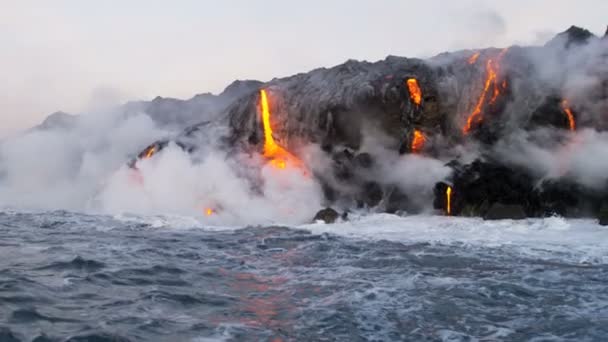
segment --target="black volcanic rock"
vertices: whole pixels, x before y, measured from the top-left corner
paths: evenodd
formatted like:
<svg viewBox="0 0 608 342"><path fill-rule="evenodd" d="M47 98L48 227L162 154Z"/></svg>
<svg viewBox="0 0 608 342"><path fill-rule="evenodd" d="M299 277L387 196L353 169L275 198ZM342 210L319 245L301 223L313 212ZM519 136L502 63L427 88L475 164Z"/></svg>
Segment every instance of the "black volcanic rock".
<svg viewBox="0 0 608 342"><path fill-rule="evenodd" d="M201 94L187 101L158 98L144 106L145 111L159 122L185 124L198 121L176 139L194 136L212 136L207 130L220 125L227 125L222 147L230 152L245 151L252 154L263 150L264 134L260 110L260 88L268 93L274 140L298 157L304 148L313 144L326 154L328 166L322 170L311 170L322 185L328 205L338 202L358 205L391 212L409 210L409 200L420 197L397 188L377 172L390 160L401 158L399 154L411 154L414 131L422 131L426 140L420 155L444 162L455 158L461 160L450 164L454 173L435 186L435 208L445 210L447 203L445 192L449 182L453 188L452 215L481 216L496 211L489 217L505 217L542 216L557 214L568 216L595 215L599 212L598 199L606 192L603 188L594 193L558 179L554 184L524 167L510 165L496 156L496 149L509 138L546 131L552 133L542 146L553 145L568 140L568 119L561 105L567 94L567 80L572 80L572 74L597 76L600 82L581 82L593 85L592 89L576 90L584 98L572 99L577 127L601 129L605 110L595 103L604 101L606 80L599 60L608 53L607 44L588 44L590 58L582 60L578 49L565 49L576 45L582 49L596 37L587 30L573 26L543 46L480 49L477 61L470 62L473 51L449 52L427 60L390 56L378 62L353 61L263 83L256 81L235 81L221 95ZM415 103L406 81L412 78L417 80L421 93L420 103ZM474 112L479 115L469 132L464 125ZM473 155L461 155L468 151L457 147L474 145ZM584 94L596 94L587 99Z"/></svg>
<svg viewBox="0 0 608 342"><path fill-rule="evenodd" d="M184 100L172 98L164 98L159 96L150 101L130 102L122 108L128 114L143 112L151 117L155 122L161 126L169 126L183 128L201 123L215 120L219 118L227 106L242 97L257 91L262 83L254 80L240 81L237 80L230 84L223 92L218 95L214 95L210 93L205 93L196 95L188 100Z"/></svg>
<svg viewBox="0 0 608 342"><path fill-rule="evenodd" d="M569 48L573 45L581 45L587 43L591 39L596 39L597 37L587 29L582 28L573 25L567 30L559 34L546 44L549 46L555 46L560 45Z"/></svg>
<svg viewBox="0 0 608 342"><path fill-rule="evenodd" d="M313 220L314 221L323 221L328 224L332 224L333 223L337 220L339 216L338 212L331 208L325 208L327 209L320 210L315 216Z"/></svg>
<svg viewBox="0 0 608 342"><path fill-rule="evenodd" d="M599 219L599 224L603 226L608 226L608 202L604 202L601 207L599 213L598 217Z"/></svg>
<svg viewBox="0 0 608 342"><path fill-rule="evenodd" d="M236 99L242 96L249 94L258 90L263 84L262 82L255 80L236 80L228 86L225 89L219 96L225 98L229 98Z"/></svg>
<svg viewBox="0 0 608 342"><path fill-rule="evenodd" d="M472 163L464 166L453 175L452 214L457 215L463 214L467 216L482 216L493 203L501 203L507 205L522 205L529 217L536 215L540 207L537 194L534 190L534 179L520 170L506 166L494 161L487 161L477 160ZM445 187L437 186L436 191L436 207L442 208Z"/></svg>
<svg viewBox="0 0 608 342"><path fill-rule="evenodd" d="M531 114L530 121L527 128L549 127L550 126L563 129L569 129L569 123L562 106L562 99L556 95L552 95L547 97L545 101Z"/></svg>
<svg viewBox="0 0 608 342"><path fill-rule="evenodd" d="M522 206L517 204L511 205L507 205L500 203L494 203L489 209L483 216L484 220L494 220L509 219L518 220L525 219L527 216Z"/></svg>

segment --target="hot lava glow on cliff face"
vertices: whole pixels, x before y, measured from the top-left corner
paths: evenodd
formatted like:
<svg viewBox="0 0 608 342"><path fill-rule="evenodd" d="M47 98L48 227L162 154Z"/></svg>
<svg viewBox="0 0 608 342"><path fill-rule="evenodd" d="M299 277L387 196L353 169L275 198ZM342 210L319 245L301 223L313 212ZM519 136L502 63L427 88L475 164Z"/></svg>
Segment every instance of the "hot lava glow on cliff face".
<svg viewBox="0 0 608 342"><path fill-rule="evenodd" d="M448 186L446 190L446 214L450 217L452 212L451 207L452 189L453 188Z"/></svg>
<svg viewBox="0 0 608 342"><path fill-rule="evenodd" d="M411 149L412 153L420 153L424 147L426 140L426 138L423 133L419 130L415 130L413 134L413 136L411 144Z"/></svg>
<svg viewBox="0 0 608 342"><path fill-rule="evenodd" d="M264 135L264 149L263 153L264 157L270 160L270 164L279 169L285 169L288 165L303 169L304 170L303 164L300 160L285 149L276 143L273 136L273 132L271 124L271 112L267 90L263 89L260 92L260 104L262 116Z"/></svg>
<svg viewBox="0 0 608 342"><path fill-rule="evenodd" d="M418 79L412 78L411 78L406 81L408 88L409 92L412 102L418 106L420 106L422 102L422 92L417 80Z"/></svg>
<svg viewBox="0 0 608 342"><path fill-rule="evenodd" d="M475 52L468 60L468 64L473 65L471 64L475 64L478 59L480 55L480 52Z"/></svg>
<svg viewBox="0 0 608 342"><path fill-rule="evenodd" d="M466 123L462 130L465 135L469 134L473 128L480 124L483 120L483 113L486 105L489 104L491 105L495 103L502 91L506 90L507 84L506 80L499 84L498 77L500 67L500 63L507 51L507 49L503 49L497 57L488 59L486 63L486 74L483 89L472 112L468 116ZM492 96L488 102L488 99L492 90Z"/></svg>
<svg viewBox="0 0 608 342"><path fill-rule="evenodd" d="M568 121L569 130L571 131L575 131L576 129L576 124L573 112L572 111L567 100L563 100L561 104L563 110L567 117Z"/></svg>

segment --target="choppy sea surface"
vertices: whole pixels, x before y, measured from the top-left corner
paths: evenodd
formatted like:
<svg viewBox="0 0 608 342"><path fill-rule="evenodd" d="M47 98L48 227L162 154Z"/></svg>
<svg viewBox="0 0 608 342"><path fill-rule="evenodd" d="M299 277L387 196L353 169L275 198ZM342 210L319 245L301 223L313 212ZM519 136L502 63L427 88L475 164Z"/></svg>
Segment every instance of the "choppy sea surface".
<svg viewBox="0 0 608 342"><path fill-rule="evenodd" d="M477 219L418 216L404 218L388 215L355 216L352 221L333 225L315 224L289 228L278 226L238 228L210 227L193 218L162 216L155 217L90 215L65 212L0 211L0 341L349 341L608 341L608 231L591 220L566 220L558 218L487 222Z"/></svg>

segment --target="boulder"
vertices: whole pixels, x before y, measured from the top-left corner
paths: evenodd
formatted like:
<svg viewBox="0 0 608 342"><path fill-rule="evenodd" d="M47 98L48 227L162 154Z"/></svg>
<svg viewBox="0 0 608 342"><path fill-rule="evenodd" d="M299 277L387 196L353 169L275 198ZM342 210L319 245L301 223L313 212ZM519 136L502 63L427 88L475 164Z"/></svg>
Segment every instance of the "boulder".
<svg viewBox="0 0 608 342"><path fill-rule="evenodd" d="M524 219L527 217L525 212L523 206L515 204L516 205L511 205L499 203L494 203L487 212L483 215L484 220L495 220L508 219L519 220Z"/></svg>
<svg viewBox="0 0 608 342"><path fill-rule="evenodd" d="M334 223L338 218L339 216L338 212L331 208L327 208L319 211L315 216L313 220L314 221L323 221L328 224Z"/></svg>

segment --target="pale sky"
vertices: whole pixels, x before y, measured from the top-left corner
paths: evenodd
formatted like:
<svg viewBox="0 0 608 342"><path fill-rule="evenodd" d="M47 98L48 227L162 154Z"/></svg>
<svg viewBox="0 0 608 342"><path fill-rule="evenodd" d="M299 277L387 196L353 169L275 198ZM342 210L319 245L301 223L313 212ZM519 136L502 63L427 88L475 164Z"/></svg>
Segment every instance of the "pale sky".
<svg viewBox="0 0 608 342"><path fill-rule="evenodd" d="M186 98L202 92L219 92L234 79L252 79L267 80L325 66L332 66L350 59L376 61L390 54L411 57L424 57L448 50L519 44L540 43L573 24L585 27L600 36L606 31L608 0L416 0L308 0L304 1L192 0L52 0L0 0L0 137L37 124L49 114L58 110L76 113L101 104L152 98L156 96Z"/></svg>

